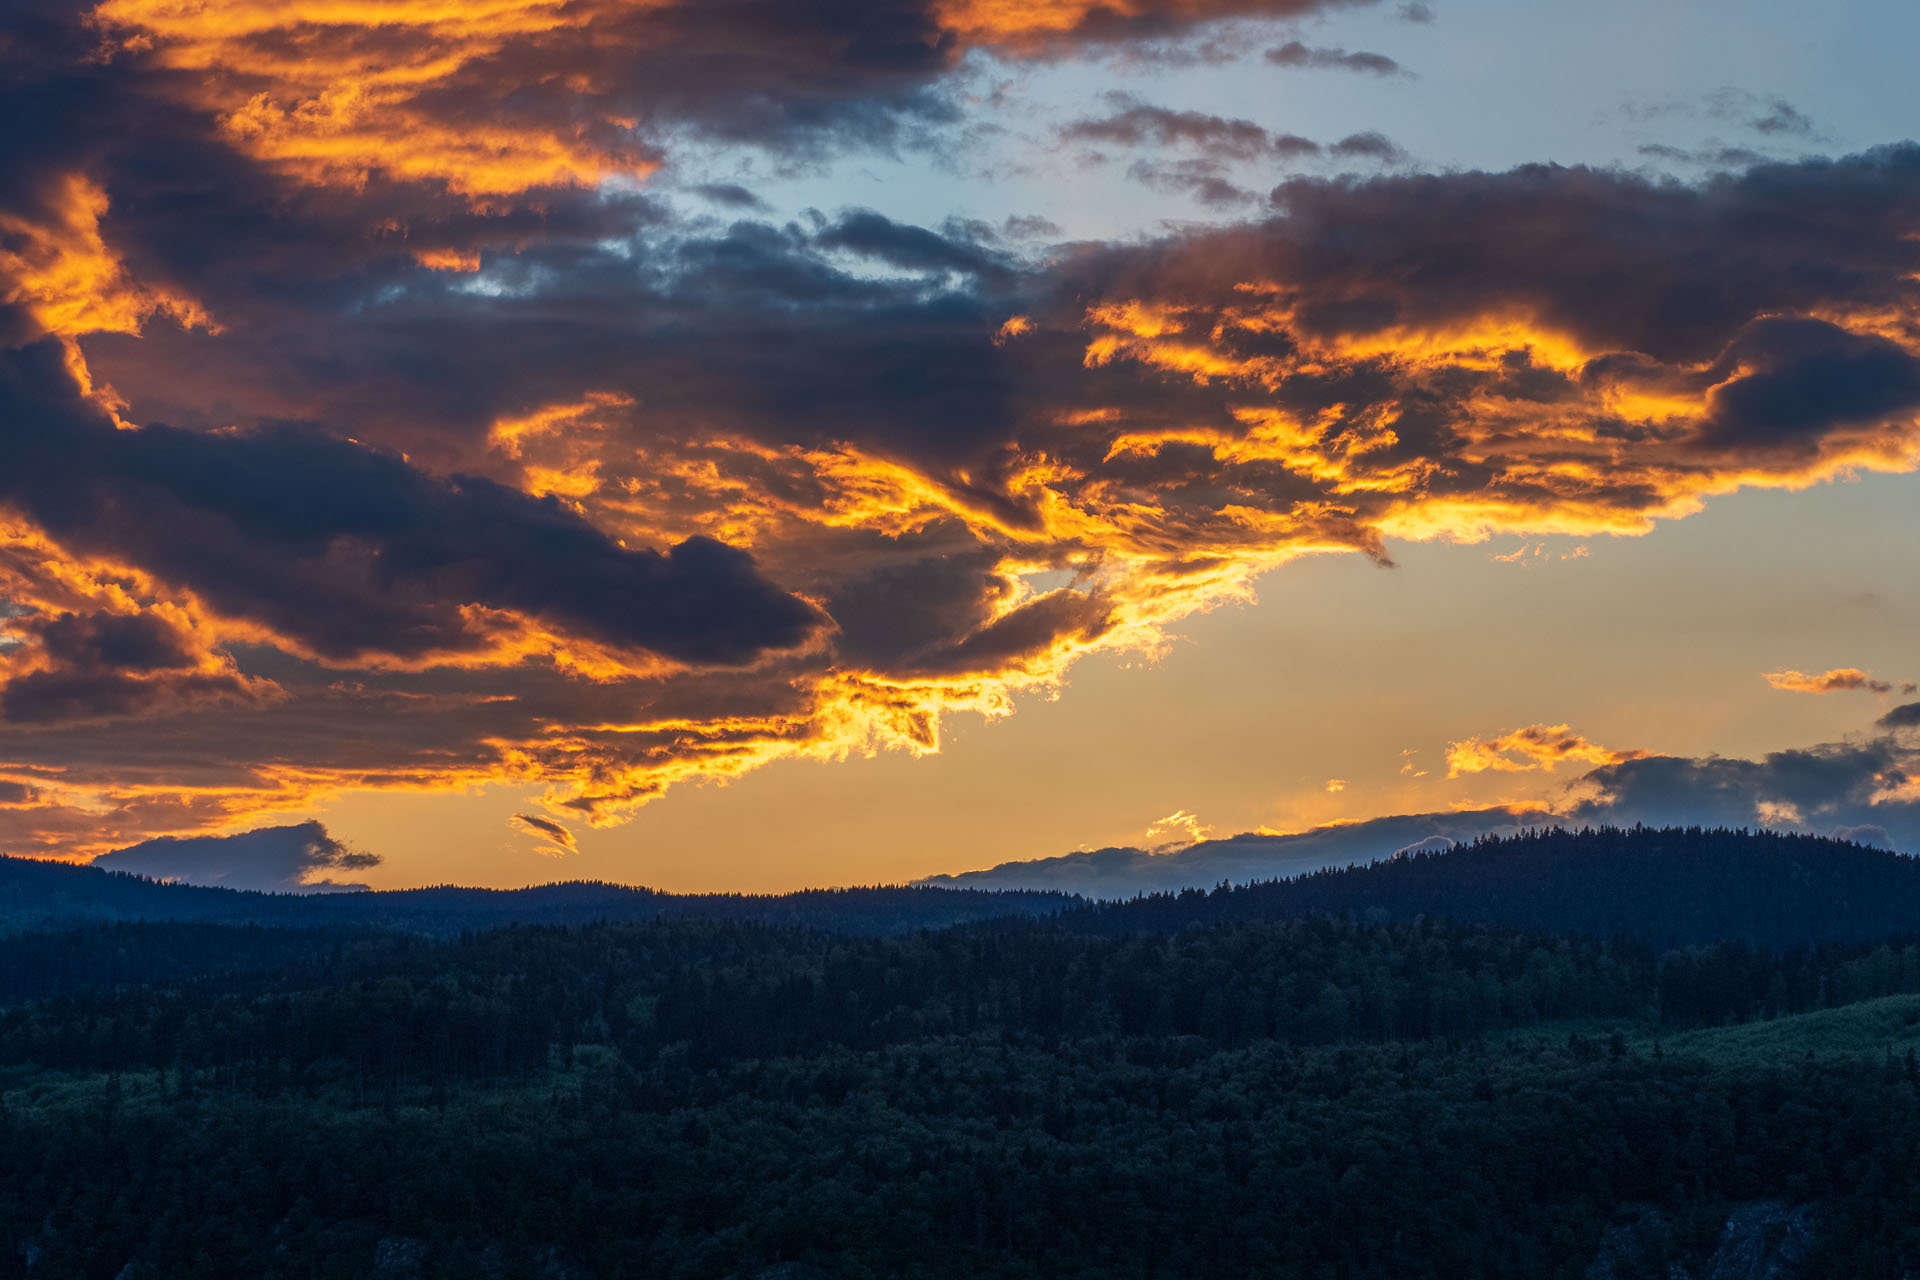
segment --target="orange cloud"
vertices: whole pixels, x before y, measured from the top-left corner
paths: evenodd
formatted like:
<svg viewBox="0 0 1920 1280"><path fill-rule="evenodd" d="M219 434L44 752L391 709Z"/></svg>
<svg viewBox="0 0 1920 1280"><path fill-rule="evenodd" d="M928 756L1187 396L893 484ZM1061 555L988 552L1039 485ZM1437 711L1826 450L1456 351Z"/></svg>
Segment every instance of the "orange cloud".
<svg viewBox="0 0 1920 1280"><path fill-rule="evenodd" d="M1784 670L1763 674L1771 687L1778 690L1824 694L1838 691L1865 690L1880 694L1891 693L1894 687L1892 682L1873 678L1870 672L1856 668L1836 668L1816 675L1794 670Z"/></svg>
<svg viewBox="0 0 1920 1280"><path fill-rule="evenodd" d="M99 223L109 206L105 193L95 182L78 174L66 174L47 192L44 214L38 219L0 208L0 301L25 308L45 332L68 339L91 333L137 334L147 318L164 313L185 326L211 327L209 318L192 299L129 279L118 255L102 239Z"/></svg>
<svg viewBox="0 0 1920 1280"><path fill-rule="evenodd" d="M541 840L549 852L560 855L576 852L578 846L571 830L561 823L533 814L515 813L510 820L513 825Z"/></svg>
<svg viewBox="0 0 1920 1280"><path fill-rule="evenodd" d="M1615 764L1645 757L1648 753L1637 750L1612 750L1590 741L1564 725L1533 724L1486 739L1472 738L1449 742L1447 752L1448 778L1485 772L1519 772L1551 770L1570 760L1597 765Z"/></svg>
<svg viewBox="0 0 1920 1280"><path fill-rule="evenodd" d="M81 851L296 809L348 788L456 790L505 781L542 784L553 816L604 826L684 781L733 778L773 760L939 750L947 717L1008 715L1021 694L1055 694L1087 653L1157 653L1184 618L1252 595L1259 576L1302 555L1355 551L1387 561L1389 540L1523 536L1529 562L1551 534L1638 534L1741 486L1788 488L1920 464L1908 285L1869 286L1886 262L1849 260L1860 301L1792 292L1746 300L1669 333L1664 293L1592 306L1595 277L1637 287L1648 273L1583 266L1560 288L1561 255L1526 259L1527 237L1480 231L1488 199L1423 248L1431 207L1455 187L1382 183L1291 192L1332 209L1221 232L1071 253L925 305L927 284L837 283L796 232L775 249L829 299L781 304L664 260L674 291L607 307L603 260L571 242L513 307L479 304L443 279L402 318L304 313L278 331L279 302L233 318L229 335L156 333L89 351L135 396L219 401L206 430L95 431L76 440L145 451L102 475L97 540L67 511L41 523L23 485L0 520L0 572L22 608L0 662L20 680L61 671L34 628L59 615L165 616L194 641L170 701L151 672L105 714L0 724L0 776L42 797L41 816L9 799L0 834L20 849ZM590 7L514 4L299 7L123 3L101 10L132 56L202 73L235 143L308 183L372 183L387 128L420 135L394 142L394 172L484 201L518 185L592 180L538 164L548 123L514 119L533 142L489 142L506 170L435 149L433 105L486 60L605 35ZM41 212L8 211L0 273L8 299L60 337L136 333L155 316L205 323L185 294L138 283L105 237L103 187L72 177ZM623 575L644 550L700 538L753 555L731 580L791 615L768 643L722 610L698 636L622 642L724 597L711 566L687 565L655 602ZM1553 725L1449 744L1449 776L1636 760ZM400 42L368 62L369 97L301 106L355 40ZM1606 186L1612 202L1678 198L1618 176L1452 175L1455 184ZM1088 11L1048 5L1023 16L985 6L948 20L1006 33L1066 30ZM276 417L329 423L355 440L246 428ZM313 497L322 468L339 478L342 521ZM467 250L413 253L434 270L470 270ZM202 387L167 366L182 351L209 360ZM296 475L302 501L264 500L259 489ZM189 683L264 680L253 699ZM1716 277L1773 282L1779 273L1716 267ZM568 572L586 566L585 588L560 601ZM226 485L185 485L219 461ZM1804 256L1844 255L1866 232ZM732 643L735 669L706 669Z"/></svg>
<svg viewBox="0 0 1920 1280"><path fill-rule="evenodd" d="M152 59L181 75L197 105L216 113L225 137L247 152L308 183L360 187L376 174L402 181L430 181L479 200L550 186L587 186L617 174L644 178L658 163L630 134L631 120L592 105L605 91L583 59L566 86L578 108L565 123L519 117L506 99L524 86L508 82L480 92L488 64L524 42L572 43L582 54L592 50L590 25L614 6L565 4L557 0L484 0L475 4L437 0L312 0L290 4L272 0L106 0L93 11L93 21L123 53ZM456 110L442 104L464 94L475 100Z"/></svg>

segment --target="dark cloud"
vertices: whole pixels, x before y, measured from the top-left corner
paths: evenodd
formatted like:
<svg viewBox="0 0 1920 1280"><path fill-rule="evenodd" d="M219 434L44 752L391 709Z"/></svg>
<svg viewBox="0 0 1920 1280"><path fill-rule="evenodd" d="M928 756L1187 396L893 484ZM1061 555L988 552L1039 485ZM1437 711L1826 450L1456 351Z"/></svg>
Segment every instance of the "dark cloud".
<svg viewBox="0 0 1920 1280"><path fill-rule="evenodd" d="M33 803L38 798L38 792L33 788L15 781L0 779L0 805L24 805Z"/></svg>
<svg viewBox="0 0 1920 1280"><path fill-rule="evenodd" d="M1209 207L1222 208L1252 204L1258 200L1257 196L1232 182L1226 177L1222 166L1204 159L1171 162L1137 161L1128 168L1128 177L1154 190L1188 194Z"/></svg>
<svg viewBox="0 0 1920 1280"><path fill-rule="evenodd" d="M1716 384L1708 395L1709 419L1702 441L1710 446L1746 449L1794 448L1837 427L1878 422L1920 406L1920 359L1898 344L1876 335L1856 333L1821 320L1769 316L1746 325L1729 345L1714 371Z"/></svg>
<svg viewBox="0 0 1920 1280"><path fill-rule="evenodd" d="M22 674L0 686L0 720L21 724L149 716L210 702L247 701L263 696L261 689L236 673L223 671L175 673L144 679L121 672L100 670L82 671L55 669Z"/></svg>
<svg viewBox="0 0 1920 1280"><path fill-rule="evenodd" d="M1675 98L1630 101L1621 108L1621 113L1630 120L1644 122L1675 118L1713 120L1778 140L1812 135L1812 120L1784 98L1776 95L1764 97L1729 85L1699 98Z"/></svg>
<svg viewBox="0 0 1920 1280"><path fill-rule="evenodd" d="M167 619L153 613L66 613L27 618L14 625L15 634L35 643L31 650L46 665L14 675L0 685L0 719L20 725L175 713L200 704L270 698L274 690L270 683L250 680L195 647L190 638Z"/></svg>
<svg viewBox="0 0 1920 1280"><path fill-rule="evenodd" d="M157 6L105 5L89 23L90 4L39 4L36 61L76 63L87 57L171 100L214 101L226 112L244 113L250 145L291 169L338 182L378 175L480 185L564 186L650 165L679 133L764 145L791 155L822 146L898 146L920 128L954 122L959 116L944 83L973 48L1019 58L1162 46L1209 22L1232 18L1298 18L1332 6L1329 0L1147 0L1119 9L1093 1L1040 8L927 0L704 0L638 5L592 0L556 9L547 30L525 19L495 23L479 12L461 24L424 22L404 11L376 17L345 11L317 18L276 10L261 0L261 22L195 23ZM363 88L377 115L296 111L292 107L328 90ZM327 160L313 161L316 140L335 143ZM303 58L275 56L297 41Z"/></svg>
<svg viewBox="0 0 1920 1280"><path fill-rule="evenodd" d="M1744 168L1765 162L1765 157L1750 148L1721 146L1698 149L1685 149L1663 144L1644 144L1636 148L1637 153L1650 159L1694 166L1724 170Z"/></svg>
<svg viewBox="0 0 1920 1280"><path fill-rule="evenodd" d="M1011 271L1008 262L968 240L949 238L923 228L897 223L872 210L854 210L841 215L838 220L817 234L814 242L824 249L845 251L875 259L904 270L960 273L964 275L1004 277Z"/></svg>
<svg viewBox="0 0 1920 1280"><path fill-rule="evenodd" d="M539 499L479 477L431 477L396 457L301 426L277 426L219 436L154 426L122 432L82 401L54 343L8 352L0 363L0 436L12 463L0 479L0 498L16 505L69 548L116 556L192 588L224 612L257 619L318 654L343 660L371 654L408 657L481 648L494 638L464 610L472 603L515 612L592 641L698 663L738 664L804 642L819 622L813 609L759 578L748 555L706 538L687 539L664 554L623 548L554 499Z"/></svg>
<svg viewBox="0 0 1920 1280"><path fill-rule="evenodd" d="M1431 6L1418 0L1412 0L1403 4L1396 10L1395 16L1402 21L1417 24L1432 24L1436 19L1435 11Z"/></svg>
<svg viewBox="0 0 1920 1280"><path fill-rule="evenodd" d="M768 207L762 199L743 186L725 183L709 183L694 185L688 190L714 203L728 208L757 212L764 212Z"/></svg>
<svg viewBox="0 0 1920 1280"><path fill-rule="evenodd" d="M1610 171L1554 168L1287 182L1267 220L1119 244L1067 244L1025 261L980 226L912 227L858 210L832 219L684 223L604 176L642 169L680 134L761 141L793 159L812 146L890 145L953 116L950 73L969 47L1020 58L1180 36L1204 18L1304 12L1298 3L1092 6L1057 29L987 29L1027 10L863 0L850 6L674 6L466 49L458 74L349 125L343 172L301 166L302 116L261 109L245 138L219 125L240 77L186 75L167 63L170 35L104 60L0 47L0 193L13 249L95 269L105 298L72 300L17 286L0 369L0 499L34 536L0 547L0 567L44 618L122 613L123 578L192 618L193 666L110 665L106 633L23 637L3 652L12 681L4 758L57 767L40 826L5 829L35 850L232 824L252 796L292 808L302 787L445 787L507 776L547 782L569 808L600 820L682 779L835 746L934 745L942 707L987 705L1110 635L1142 635L1215 598L1233 569L1308 545L1384 553L1386 521L1415 510L1449 533L1486 519L1623 529L1735 483L1785 483L1899 456L1907 402L1896 317L1914 302L1916 150L1757 168L1688 185ZM1314 143L1125 101L1107 144L1194 148L1142 174L1224 202L1241 198L1222 165L1314 154ZM272 681L275 699L136 701L172 677ZM375 64L421 33L378 24L351 33ZM556 139L579 170L510 171ZM1339 160L1394 159L1391 144L1360 135L1335 149ZM749 668L659 675L644 654ZM462 174L434 172L415 137L465 157ZM562 666L548 640L618 655ZM460 146L500 128L499 166ZM1636 416L1636 394L1698 410ZM510 450L500 424L549 415ZM78 368L120 399L82 397ZM266 107L304 99L275 82Z"/></svg>
<svg viewBox="0 0 1920 1280"><path fill-rule="evenodd" d="M1406 153L1390 139L1376 130L1348 135L1334 143L1329 149L1330 154L1340 158L1369 160L1385 164L1396 164L1406 159Z"/></svg>
<svg viewBox="0 0 1920 1280"><path fill-rule="evenodd" d="M966 636L946 654L921 662L918 669L937 675L968 671L986 673L1004 671L1048 652L1063 641L1085 643L1098 639L1114 622L1110 604L1100 598L1069 590L1054 591L1021 605Z"/></svg>
<svg viewBox="0 0 1920 1280"><path fill-rule="evenodd" d="M1147 104L1129 94L1112 93L1106 99L1114 109L1109 116L1077 120L1062 128L1061 136L1064 141L1135 147L1191 147L1204 153L1201 159L1172 163L1138 161L1130 171L1136 179L1174 189L1196 189L1210 182L1221 183L1225 163L1270 159L1292 160L1321 154L1320 144L1290 133L1275 134L1249 120L1188 111L1176 111ZM1244 193L1233 187L1233 199L1209 203L1238 203Z"/></svg>
<svg viewBox="0 0 1920 1280"><path fill-rule="evenodd" d="M1806 135L1812 132L1811 119L1784 99L1776 97L1768 101L1766 112L1749 118L1745 123L1756 132L1772 135Z"/></svg>
<svg viewBox="0 0 1920 1280"><path fill-rule="evenodd" d="M366 870L382 862L378 855L351 849L333 838L318 821L260 829L225 837L158 838L94 858L93 865L163 880L269 892L306 892L366 889L366 884L341 882L323 877L325 872Z"/></svg>
<svg viewBox="0 0 1920 1280"><path fill-rule="evenodd" d="M1061 228L1048 218L1036 215L1013 215L1008 217L1002 229L1002 235L1008 239L1021 240L1057 238L1061 235Z"/></svg>
<svg viewBox="0 0 1920 1280"><path fill-rule="evenodd" d="M1920 727L1920 703L1909 703L1894 708L1883 715L1878 721L1879 726L1892 729Z"/></svg>
<svg viewBox="0 0 1920 1280"><path fill-rule="evenodd" d="M140 672L194 667L198 660L187 637L161 617L151 613L121 614L98 612L80 616L71 612L27 621L18 629L38 639L45 654L59 665L87 668L109 668Z"/></svg>
<svg viewBox="0 0 1920 1280"><path fill-rule="evenodd" d="M1310 47L1298 41L1290 41L1283 45L1266 50L1264 57L1271 64L1288 68L1339 69L1381 76L1405 75L1404 69L1392 58L1376 53L1329 47Z"/></svg>
<svg viewBox="0 0 1920 1280"><path fill-rule="evenodd" d="M521 829L537 837L562 853L571 853L577 850L575 838L571 830L561 823L533 814L517 813L509 820Z"/></svg>
<svg viewBox="0 0 1920 1280"><path fill-rule="evenodd" d="M1812 827L1829 831L1835 825L1879 825L1892 832L1902 849L1920 845L1920 802L1893 798L1920 766L1913 754L1889 737L1858 743L1829 744L1772 753L1758 760L1650 756L1595 768L1576 785L1597 792L1570 811L1574 819L1623 823Z"/></svg>
<svg viewBox="0 0 1920 1280"><path fill-rule="evenodd" d="M1061 136L1066 141L1103 143L1132 147L1185 145L1198 148L1217 158L1251 160L1269 152L1273 148L1267 130L1251 121L1189 111L1176 111L1141 102L1130 95L1114 93L1107 97L1115 112L1105 117L1081 119L1062 128Z"/></svg>

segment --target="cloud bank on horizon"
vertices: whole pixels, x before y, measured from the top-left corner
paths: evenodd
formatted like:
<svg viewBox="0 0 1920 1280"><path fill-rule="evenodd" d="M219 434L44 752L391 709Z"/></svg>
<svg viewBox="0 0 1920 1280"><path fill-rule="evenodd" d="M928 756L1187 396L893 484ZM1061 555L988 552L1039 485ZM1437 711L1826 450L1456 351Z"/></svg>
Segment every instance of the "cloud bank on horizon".
<svg viewBox="0 0 1920 1280"><path fill-rule="evenodd" d="M360 790L453 791L508 781L545 787L544 810L515 821L559 852L687 780L735 777L773 760L940 747L943 719L1008 713L1018 692L1056 689L1086 654L1156 651L1183 618L1250 595L1259 575L1309 553L1352 553L1391 563L1390 541L1645 532L1720 495L1920 466L1920 146L1745 165L1691 182L1584 166L1419 173L1377 132L1325 144L1120 95L1077 125L1079 140L1151 151L1172 182L1206 183L1221 156L1270 166L1266 192L1216 193L1238 220L1175 226L1132 241L1048 243L976 220L917 227L858 206L778 222L746 187L710 184L727 217L683 212L651 179L704 147L743 147L782 164L939 145L971 122L983 67L1208 56L1221 23L1299 23L1335 6L1304 0L856 0L855 4L530 0L484 5L34 0L0 18L0 638L0 849L85 857L155 838L201 839ZM1457 746L1449 771L1509 771L1575 758L1602 787L1653 787L1648 759L1607 754L1564 727ZM1395 76L1390 58L1275 38L1271 65ZM1838 670L1778 673L1781 688L1854 688ZM1338 177L1289 167L1325 155L1372 167Z"/></svg>
<svg viewBox="0 0 1920 1280"><path fill-rule="evenodd" d="M1771 753L1759 760L1657 756L1646 752L1556 751L1552 758L1603 761L1565 784L1554 801L1544 804L1393 815L1287 833L1258 832L1197 841L1176 849L1119 847L1073 853L924 878L919 883L960 888L1056 890L1112 898L1296 876L1324 868L1369 863L1402 853L1440 851L1477 838L1549 827L1697 826L1798 831L1920 856L1920 731L1920 702L1895 708L1880 719L1880 736ZM1560 726L1532 726L1500 737L1500 742L1592 745ZM1487 745L1474 740L1465 744L1472 759Z"/></svg>

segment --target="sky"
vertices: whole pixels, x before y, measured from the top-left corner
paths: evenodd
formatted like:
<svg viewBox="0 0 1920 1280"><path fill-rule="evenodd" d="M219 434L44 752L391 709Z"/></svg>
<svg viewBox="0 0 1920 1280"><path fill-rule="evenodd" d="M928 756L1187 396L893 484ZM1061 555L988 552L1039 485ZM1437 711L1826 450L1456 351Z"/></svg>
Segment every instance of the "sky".
<svg viewBox="0 0 1920 1280"><path fill-rule="evenodd" d="M1119 845L1156 856L1246 832L1280 836L1406 814L1395 835L1507 818L1765 824L1920 852L1920 100L1906 67L1920 12L1897 3L1328 3L1323 0L383 0L19 0L0 21L0 850L265 889L611 880L685 892L898 882Z"/></svg>

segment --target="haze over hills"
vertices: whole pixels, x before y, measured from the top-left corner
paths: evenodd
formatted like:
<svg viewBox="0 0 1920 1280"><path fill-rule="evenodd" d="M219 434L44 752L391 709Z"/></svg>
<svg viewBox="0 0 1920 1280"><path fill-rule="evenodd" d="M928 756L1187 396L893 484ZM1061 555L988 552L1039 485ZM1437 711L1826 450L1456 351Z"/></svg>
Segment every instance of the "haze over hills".
<svg viewBox="0 0 1920 1280"><path fill-rule="evenodd" d="M982 870L925 877L914 883L956 888L1057 891L1104 899L1126 899L1137 895L1292 877L1327 868L1370 863L1413 848L1442 849L1483 836L1509 834L1552 826L1559 820L1548 812L1495 808L1453 813L1397 815L1360 822L1329 825L1296 834L1272 835L1252 833L1202 841L1168 853L1132 847L1112 847L1032 860L1007 862Z"/></svg>

